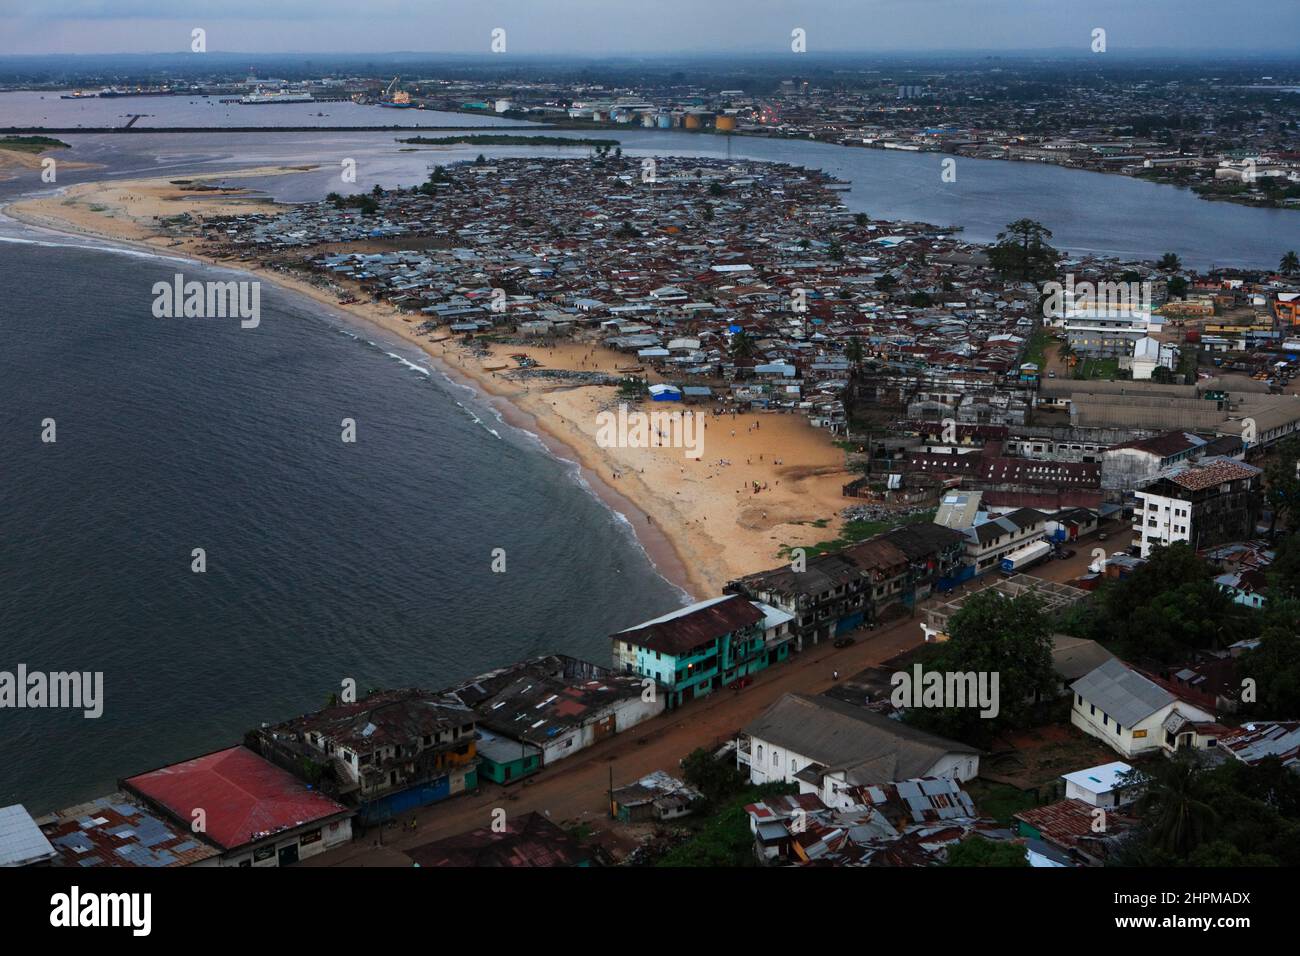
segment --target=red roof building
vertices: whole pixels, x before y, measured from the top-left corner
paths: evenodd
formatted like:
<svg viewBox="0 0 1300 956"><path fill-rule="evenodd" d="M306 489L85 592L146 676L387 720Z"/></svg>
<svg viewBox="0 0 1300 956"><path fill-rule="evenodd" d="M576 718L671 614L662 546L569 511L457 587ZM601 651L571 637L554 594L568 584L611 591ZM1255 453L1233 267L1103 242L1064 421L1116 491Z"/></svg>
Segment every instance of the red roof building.
<svg viewBox="0 0 1300 956"><path fill-rule="evenodd" d="M297 778L244 747L237 746L137 775L123 781L123 787L189 828L198 818L203 824L198 834L224 852L226 865L291 863L351 838L351 810L307 786Z"/></svg>

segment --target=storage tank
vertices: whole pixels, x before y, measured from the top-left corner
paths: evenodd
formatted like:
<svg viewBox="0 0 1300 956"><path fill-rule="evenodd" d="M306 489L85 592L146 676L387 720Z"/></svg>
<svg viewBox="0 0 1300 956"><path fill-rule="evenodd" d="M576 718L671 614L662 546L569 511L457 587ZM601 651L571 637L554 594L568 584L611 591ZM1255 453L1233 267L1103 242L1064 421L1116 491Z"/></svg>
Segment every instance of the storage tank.
<svg viewBox="0 0 1300 956"><path fill-rule="evenodd" d="M716 129L720 131L734 131L738 125L735 116L725 115L717 115L715 123Z"/></svg>
<svg viewBox="0 0 1300 956"><path fill-rule="evenodd" d="M659 129L672 129L673 121L671 114L665 113L660 113L656 119L656 124Z"/></svg>
<svg viewBox="0 0 1300 956"><path fill-rule="evenodd" d="M655 125L655 118L654 114L648 113L641 114L641 125L645 128L653 128Z"/></svg>
<svg viewBox="0 0 1300 956"><path fill-rule="evenodd" d="M684 118L683 123L683 127L687 129L701 129L701 124L700 117L696 114L687 114Z"/></svg>

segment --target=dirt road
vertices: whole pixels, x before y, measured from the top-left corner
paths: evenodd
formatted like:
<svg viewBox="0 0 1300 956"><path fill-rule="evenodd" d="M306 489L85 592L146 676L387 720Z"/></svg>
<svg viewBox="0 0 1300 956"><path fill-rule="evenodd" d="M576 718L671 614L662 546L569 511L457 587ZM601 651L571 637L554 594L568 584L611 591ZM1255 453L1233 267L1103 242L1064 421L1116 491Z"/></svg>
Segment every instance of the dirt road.
<svg viewBox="0 0 1300 956"><path fill-rule="evenodd" d="M615 788L624 786L657 769L680 774L679 760L697 747L723 744L784 693L821 693L833 684L832 672L837 669L842 679L921 643L920 612L876 631L858 632L855 645L837 650L825 642L757 675L754 684L738 692L726 690L619 734L508 788L485 782L478 793L460 796L418 811L416 831L393 827L384 831L382 847L377 829L346 846L303 862L305 866L411 866L411 862L400 850L491 824L493 809L502 808L510 815L539 810L559 824L606 821L611 771Z"/></svg>
<svg viewBox="0 0 1300 956"><path fill-rule="evenodd" d="M307 866L411 866L401 850L491 824L493 810L503 808L509 816L538 810L560 824L587 822L597 826L607 823L608 787L620 788L657 769L679 774L679 759L700 746L720 746L784 693L822 693L834 683L831 672L838 670L841 680L922 644L921 610L937 601L933 598L921 603L915 615L873 631L857 632L855 645L838 650L825 642L757 675L754 684L738 692L726 690L608 739L509 788L485 782L478 793L459 796L416 812L417 829L388 828L381 837L376 829L346 846L302 863ZM1069 545L1077 552L1073 558L1042 563L1028 573L1051 581L1066 582L1086 572L1094 548L1103 547L1108 553L1128 547L1127 523L1115 520L1102 526L1108 540L1098 543L1095 533ZM993 576L987 574L963 590L992 584Z"/></svg>

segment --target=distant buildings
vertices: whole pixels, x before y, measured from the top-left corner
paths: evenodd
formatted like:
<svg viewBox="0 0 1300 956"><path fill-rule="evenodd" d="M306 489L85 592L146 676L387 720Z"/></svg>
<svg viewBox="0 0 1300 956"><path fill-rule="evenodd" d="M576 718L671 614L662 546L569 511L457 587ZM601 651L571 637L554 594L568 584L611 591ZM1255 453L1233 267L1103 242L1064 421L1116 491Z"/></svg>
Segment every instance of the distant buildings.
<svg viewBox="0 0 1300 956"><path fill-rule="evenodd" d="M1220 741L1222 748L1233 757L1245 764L1253 766L1265 759L1275 758L1292 771L1300 773L1300 721L1254 721L1223 737Z"/></svg>
<svg viewBox="0 0 1300 956"><path fill-rule="evenodd" d="M548 767L599 742L638 725L664 711L666 698L641 677L618 672L565 655L548 655L503 667L477 676L445 692L472 710L480 727L489 730L491 738L480 757L489 778L506 784L540 767Z"/></svg>

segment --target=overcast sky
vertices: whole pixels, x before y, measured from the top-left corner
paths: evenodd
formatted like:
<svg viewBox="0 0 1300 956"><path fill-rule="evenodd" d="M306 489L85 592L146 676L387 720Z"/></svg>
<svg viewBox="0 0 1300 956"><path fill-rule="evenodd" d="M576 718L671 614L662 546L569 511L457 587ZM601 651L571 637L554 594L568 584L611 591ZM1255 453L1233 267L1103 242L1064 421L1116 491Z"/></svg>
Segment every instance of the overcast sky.
<svg viewBox="0 0 1300 956"><path fill-rule="evenodd" d="M0 53L142 53L187 51L193 27L205 28L210 52L487 52L493 27L506 29L507 53L536 54L564 53L787 52L793 28L806 30L808 51L1004 50L1074 48L1087 53L1093 28L1105 28L1108 50L1168 49L1239 54L1244 51L1296 52L1300 35L1300 0L1255 0L1244 8L1224 0L0 0Z"/></svg>

